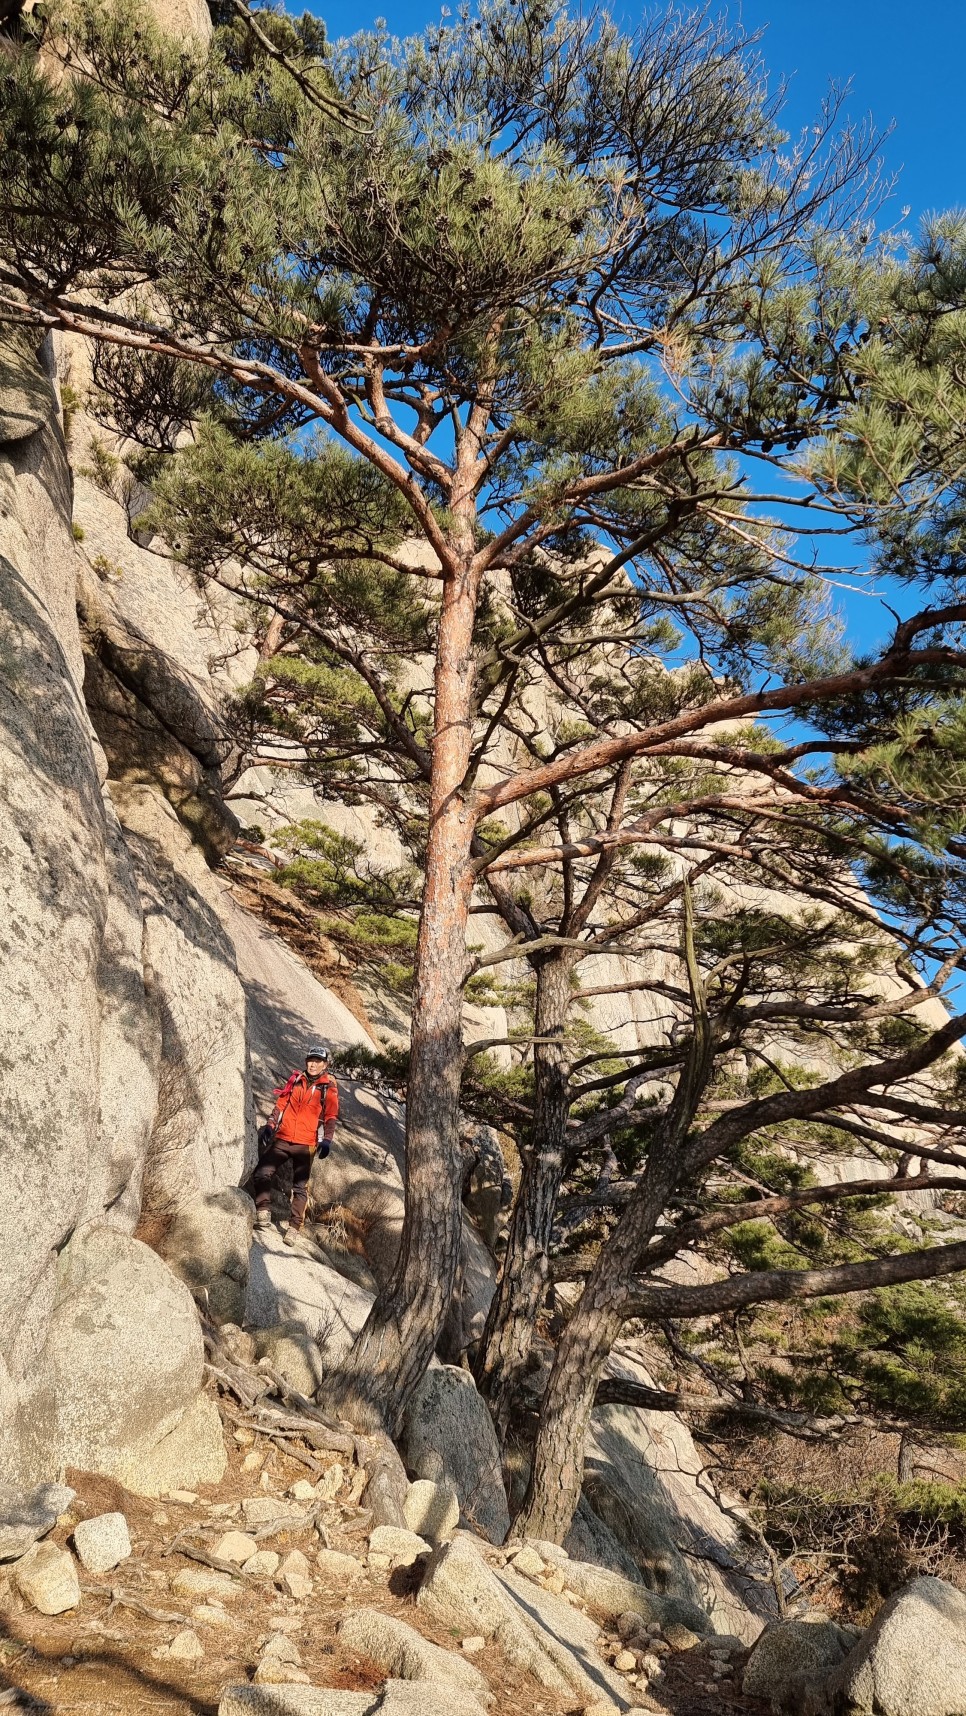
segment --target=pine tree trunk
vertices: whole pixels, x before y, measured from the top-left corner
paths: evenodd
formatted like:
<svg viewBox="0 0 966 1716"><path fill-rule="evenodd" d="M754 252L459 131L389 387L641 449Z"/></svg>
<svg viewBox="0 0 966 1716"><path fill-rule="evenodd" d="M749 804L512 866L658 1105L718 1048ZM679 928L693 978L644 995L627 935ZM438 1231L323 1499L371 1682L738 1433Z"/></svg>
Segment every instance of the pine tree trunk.
<svg viewBox="0 0 966 1716"><path fill-rule="evenodd" d="M586 1290L560 1340L543 1402L526 1498L514 1525L514 1535L536 1537L561 1544L573 1520L583 1482L585 1446L600 1370L620 1332L623 1318Z"/></svg>
<svg viewBox="0 0 966 1716"><path fill-rule="evenodd" d="M478 584L469 555L459 576L445 581L440 615L435 678L434 737L425 882L416 957L406 1123L406 1206L399 1251L392 1271L338 1372L326 1379L325 1401L361 1428L382 1428L397 1436L409 1400L429 1364L447 1314L460 1253L462 1165L458 1120L462 1060L462 1001L467 962L466 929L474 879L470 856L475 814L464 793L472 739L473 679L472 639Z"/></svg>
<svg viewBox="0 0 966 1716"><path fill-rule="evenodd" d="M564 1149L570 1102L564 1038L571 993L570 983L574 960L570 952L545 959L536 970L535 1036L540 1040L534 1046L534 1120L531 1147L524 1157L521 1183L514 1210L500 1282L490 1308L476 1370L479 1387L487 1399L499 1433L504 1434L514 1393L527 1368L535 1325L549 1278L548 1252L555 1210L564 1171Z"/></svg>

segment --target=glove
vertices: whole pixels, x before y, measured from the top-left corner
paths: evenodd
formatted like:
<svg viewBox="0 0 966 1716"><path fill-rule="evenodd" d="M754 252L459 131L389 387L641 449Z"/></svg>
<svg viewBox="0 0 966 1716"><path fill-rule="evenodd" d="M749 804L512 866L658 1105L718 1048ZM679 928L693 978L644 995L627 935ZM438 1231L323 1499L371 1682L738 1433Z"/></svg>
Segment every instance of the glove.
<svg viewBox="0 0 966 1716"><path fill-rule="evenodd" d="M271 1147L275 1140L275 1131L270 1124L266 1123L257 1131L257 1140L260 1153L265 1153Z"/></svg>

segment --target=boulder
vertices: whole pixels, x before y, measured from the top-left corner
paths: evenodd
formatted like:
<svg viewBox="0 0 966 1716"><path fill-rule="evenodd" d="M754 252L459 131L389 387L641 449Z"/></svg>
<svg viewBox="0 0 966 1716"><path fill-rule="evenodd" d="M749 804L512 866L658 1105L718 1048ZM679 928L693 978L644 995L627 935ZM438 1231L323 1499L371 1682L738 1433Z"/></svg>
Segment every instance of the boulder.
<svg viewBox="0 0 966 1716"><path fill-rule="evenodd" d="M0 1562L16 1559L24 1555L35 1541L44 1536L53 1528L59 1515L67 1511L76 1493L66 1485L50 1483L40 1485L26 1492L9 1489L0 1492Z"/></svg>
<svg viewBox="0 0 966 1716"><path fill-rule="evenodd" d="M349 1613L339 1626L339 1639L342 1649L363 1656L391 1676L400 1680L423 1682L449 1687L455 1701L458 1688L488 1702L489 1692L486 1681L477 1669L462 1656L431 1643L404 1622L375 1609L358 1609Z"/></svg>
<svg viewBox="0 0 966 1716"><path fill-rule="evenodd" d="M841 1662L851 1648L852 1638L832 1621L809 1622L794 1620L774 1624L765 1629L753 1648L746 1665L742 1685L743 1695L767 1702L777 1712L796 1709L805 1686L823 1681L831 1669Z"/></svg>
<svg viewBox="0 0 966 1716"><path fill-rule="evenodd" d="M182 1484L218 1484L225 1475L227 1461L222 1424L215 1402L204 1393L199 1393L178 1422L152 1449L122 1466L121 1481L135 1493L155 1497L170 1493L171 1489Z"/></svg>
<svg viewBox="0 0 966 1716"><path fill-rule="evenodd" d="M267 1359L272 1367L293 1388L308 1398L314 1397L324 1377L324 1366L319 1346L299 1321L289 1321L256 1330L254 1337L256 1359Z"/></svg>
<svg viewBox="0 0 966 1716"><path fill-rule="evenodd" d="M276 1551L260 1549L253 1554L242 1564L242 1570L247 1576L259 1578L274 1578L282 1559Z"/></svg>
<svg viewBox="0 0 966 1716"><path fill-rule="evenodd" d="M966 1595L936 1577L919 1577L889 1598L870 1626L826 1682L822 1703L851 1716L957 1716L966 1711Z"/></svg>
<svg viewBox="0 0 966 1716"><path fill-rule="evenodd" d="M205 1656L204 1648L196 1632L191 1629L184 1629L175 1635L168 1647L167 1656L186 1661L197 1661Z"/></svg>
<svg viewBox="0 0 966 1716"><path fill-rule="evenodd" d="M238 1325L244 1315L248 1276L248 1261L255 1209L251 1199L236 1186L201 1194L178 1209L168 1229L163 1246L165 1259L196 1299L200 1299L212 1320L219 1324Z"/></svg>
<svg viewBox="0 0 966 1716"><path fill-rule="evenodd" d="M89 1572L97 1574L109 1571L132 1554L131 1542L126 1518L123 1513L115 1512L80 1520L73 1532L74 1546L84 1568Z"/></svg>
<svg viewBox="0 0 966 1716"><path fill-rule="evenodd" d="M17 1588L24 1600L43 1614L56 1615L77 1606L82 1599L76 1565L70 1554L52 1543L45 1542L34 1545L14 1567L14 1577Z"/></svg>
<svg viewBox="0 0 966 1716"><path fill-rule="evenodd" d="M378 1716L454 1716L454 1702L451 1692L443 1685L437 1689L430 1685L389 1678L383 1687L380 1701L375 1708ZM462 1689L458 1703L459 1716L483 1716L483 1705Z"/></svg>
<svg viewBox="0 0 966 1716"><path fill-rule="evenodd" d="M214 1547L213 1554L218 1560L230 1562L241 1566L258 1552L258 1545L255 1539L248 1534L237 1530L231 1530L223 1535Z"/></svg>
<svg viewBox="0 0 966 1716"><path fill-rule="evenodd" d="M404 1512L407 1525L410 1530L433 1543L451 1540L459 1522L459 1498L450 1484L420 1478L410 1485L404 1499Z"/></svg>
<svg viewBox="0 0 966 1716"><path fill-rule="evenodd" d="M361 1579L365 1573L363 1565L353 1556L339 1551L323 1548L317 1552L316 1564L320 1574L323 1578L335 1584Z"/></svg>
<svg viewBox="0 0 966 1716"><path fill-rule="evenodd" d="M199 1481L194 1419L180 1435L176 1433L190 1411L209 1424L214 1407L200 1393L203 1374L203 1345L197 1310L186 1288L147 1245L103 1225L92 1225L73 1238L60 1257L56 1296L39 1373L57 1401L52 1440L58 1462L113 1476L139 1493L160 1493ZM225 1454L218 1429L222 1475ZM173 1435L170 1449L163 1445Z"/></svg>
<svg viewBox="0 0 966 1716"><path fill-rule="evenodd" d="M448 1483L457 1495L463 1516L493 1543L502 1543L509 1529L509 1514L502 1474L499 1445L490 1415L469 1373L452 1365L428 1369L409 1407L405 1421L403 1451L409 1469L419 1478Z"/></svg>
<svg viewBox="0 0 966 1716"><path fill-rule="evenodd" d="M312 1594L313 1587L310 1563L302 1551L293 1548L282 1560L276 1575L276 1583L284 1589L293 1599L304 1600Z"/></svg>
<svg viewBox="0 0 966 1716"><path fill-rule="evenodd" d="M377 1716L381 1703L381 1694L369 1692L362 1693L303 1686L241 1684L227 1688L222 1692L216 1716Z"/></svg>
<svg viewBox="0 0 966 1716"><path fill-rule="evenodd" d="M396 1566L412 1566L421 1556L429 1554L431 1546L425 1539L411 1531L389 1525L379 1525L370 1533L369 1544L370 1554L387 1557Z"/></svg>
<svg viewBox="0 0 966 1716"><path fill-rule="evenodd" d="M694 1603L686 1599L651 1590L621 1574L590 1564L569 1560L562 1569L568 1588L612 1620L627 1612L637 1613L647 1622L678 1623L700 1634L706 1634L712 1630L708 1616Z"/></svg>
<svg viewBox="0 0 966 1716"><path fill-rule="evenodd" d="M188 1598L201 1597L214 1597L221 1601L238 1597L242 1592L243 1586L225 1573L201 1568L189 1567L178 1572L172 1581L171 1589L174 1595Z"/></svg>
<svg viewBox="0 0 966 1716"><path fill-rule="evenodd" d="M552 1693L565 1699L597 1700L622 1709L629 1701L627 1684L596 1654L597 1626L562 1598L546 1591L508 1569L499 1575L488 1567L470 1537L461 1533L450 1543L433 1551L416 1603L457 1637L470 1636L496 1640L510 1662L531 1674Z"/></svg>
<svg viewBox="0 0 966 1716"><path fill-rule="evenodd" d="M330 1360L344 1352L364 1322L372 1305L373 1295L353 1284L304 1245L297 1250L285 1247L281 1233L274 1228L256 1231L249 1259L249 1275L245 1322L255 1333L284 1326L288 1331L296 1329Z"/></svg>

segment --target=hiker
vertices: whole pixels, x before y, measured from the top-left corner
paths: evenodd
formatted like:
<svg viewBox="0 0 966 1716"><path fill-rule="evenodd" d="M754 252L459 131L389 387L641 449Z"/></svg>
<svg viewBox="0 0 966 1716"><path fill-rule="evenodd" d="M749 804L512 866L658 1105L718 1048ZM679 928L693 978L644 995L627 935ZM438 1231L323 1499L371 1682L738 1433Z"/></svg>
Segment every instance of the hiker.
<svg viewBox="0 0 966 1716"><path fill-rule="evenodd" d="M259 1130L260 1157L253 1175L256 1209L255 1228L271 1226L271 1187L276 1174L286 1161L292 1165L291 1218L283 1236L285 1245L295 1246L304 1221L311 1168L315 1155L328 1156L339 1110L338 1087L328 1070L329 1049L318 1043L306 1051L305 1072L294 1071L283 1086L274 1092L276 1102L267 1124Z"/></svg>

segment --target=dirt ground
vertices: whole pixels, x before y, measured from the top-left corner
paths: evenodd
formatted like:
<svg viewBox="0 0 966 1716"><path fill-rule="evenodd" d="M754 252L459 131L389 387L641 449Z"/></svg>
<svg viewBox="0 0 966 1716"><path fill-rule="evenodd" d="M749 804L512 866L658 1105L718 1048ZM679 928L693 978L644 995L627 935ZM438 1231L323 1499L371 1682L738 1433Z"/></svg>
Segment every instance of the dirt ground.
<svg viewBox="0 0 966 1716"><path fill-rule="evenodd" d="M387 1575L364 1573L356 1584L326 1581L314 1563L321 1539L314 1528L282 1531L258 1543L281 1554L299 1547L311 1561L315 1588L312 1597L298 1602L277 1589L271 1579L238 1575L237 1592L220 1611L200 1597L176 1597L170 1583L184 1568L204 1569L175 1546L183 1538L210 1552L224 1530L246 1528L240 1505L245 1496L283 1496L306 1471L274 1444L258 1436L253 1447L236 1443L229 1434L230 1468L219 1486L207 1486L194 1503L144 1500L107 1479L69 1469L66 1476L78 1497L50 1539L67 1546L77 1520L112 1510L126 1514L134 1553L111 1572L97 1577L81 1569L82 1600L77 1609L45 1618L22 1601L10 1577L0 1568L0 1708L32 1710L36 1716L66 1716L67 1712L156 1712L158 1716L214 1716L223 1689L251 1679L269 1635L283 1631L294 1641L311 1684L357 1690L381 1687L386 1673L339 1647L338 1624L353 1607L378 1607L403 1619L433 1641L453 1649L456 1641L431 1623L415 1603L412 1571L401 1568ZM559 1701L506 1662L497 1646L489 1645L473 1659L495 1691L492 1716L563 1716L579 1707ZM346 1491L326 1508L322 1523L328 1547L365 1558L367 1513L352 1505ZM166 1655L171 1639L188 1627L198 1635L206 1654L193 1663Z"/></svg>

